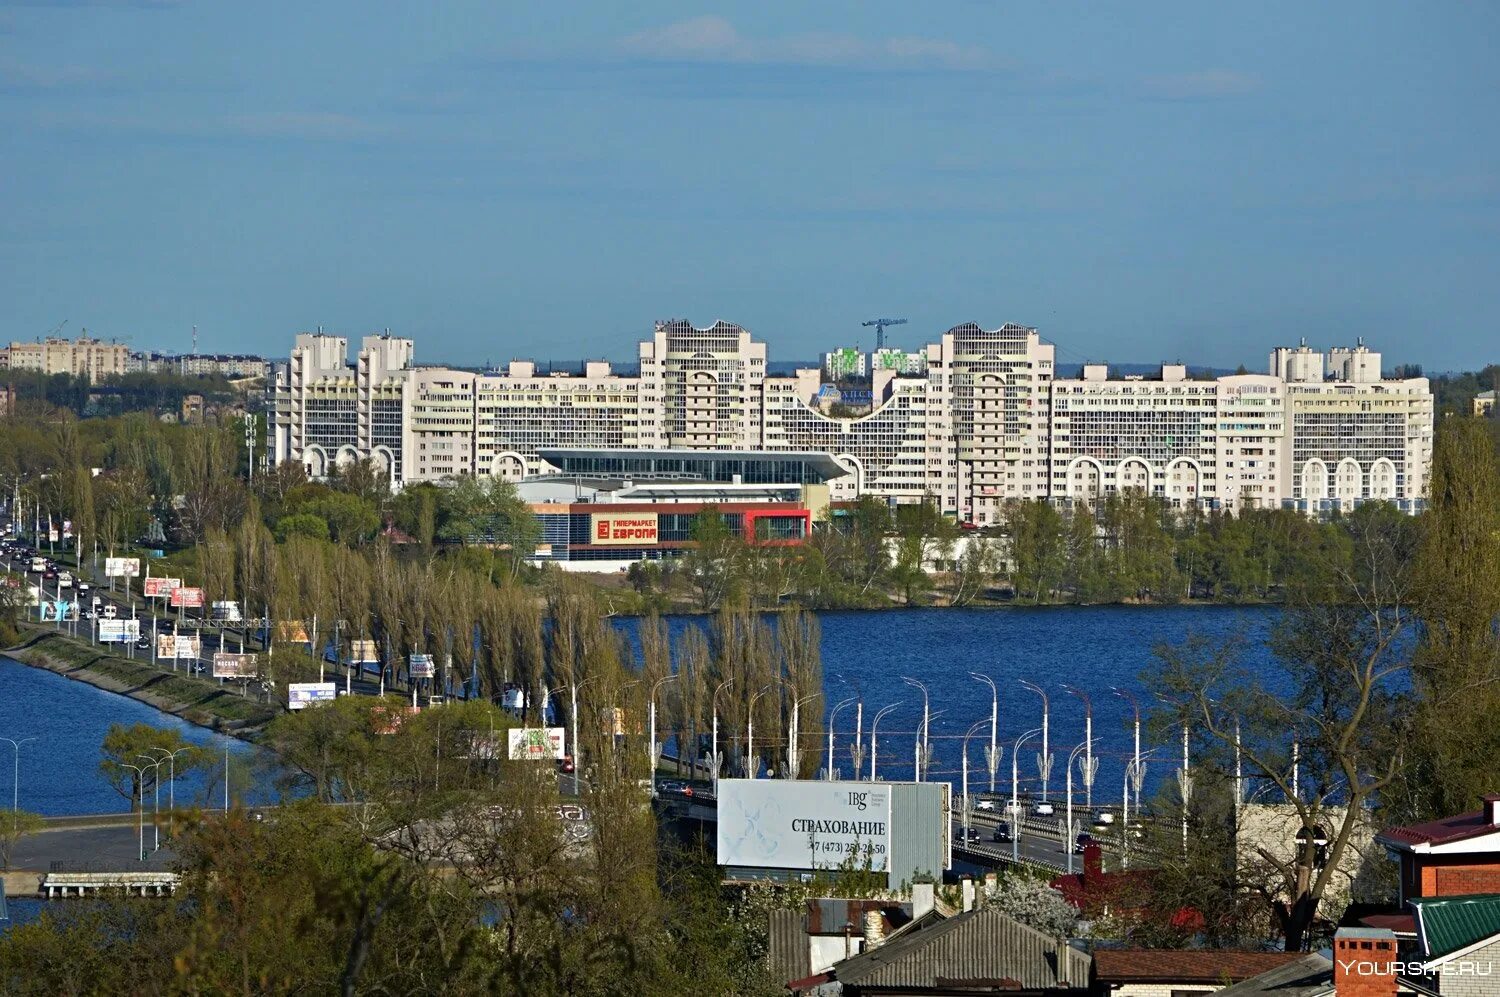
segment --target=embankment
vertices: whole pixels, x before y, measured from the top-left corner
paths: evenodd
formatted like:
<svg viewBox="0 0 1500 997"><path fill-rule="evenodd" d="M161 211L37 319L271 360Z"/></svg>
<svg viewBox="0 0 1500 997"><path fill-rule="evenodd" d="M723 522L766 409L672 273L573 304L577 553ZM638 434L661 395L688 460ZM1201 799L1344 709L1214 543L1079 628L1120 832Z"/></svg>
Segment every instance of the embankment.
<svg viewBox="0 0 1500 997"><path fill-rule="evenodd" d="M106 648L53 631L29 627L21 644L2 652L16 660L134 699L193 724L253 741L262 727L279 712L278 707L249 699L211 679L191 677L117 655Z"/></svg>

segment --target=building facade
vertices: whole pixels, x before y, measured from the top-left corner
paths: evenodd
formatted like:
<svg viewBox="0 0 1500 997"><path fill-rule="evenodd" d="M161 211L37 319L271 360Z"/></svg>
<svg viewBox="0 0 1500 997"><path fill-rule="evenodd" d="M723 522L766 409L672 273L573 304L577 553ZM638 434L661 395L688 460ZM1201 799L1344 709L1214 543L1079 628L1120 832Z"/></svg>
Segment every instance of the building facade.
<svg viewBox="0 0 1500 997"><path fill-rule="evenodd" d="M1053 349L1034 328L1009 323L989 330L973 322L953 327L917 352L871 366L869 406L826 411L826 369L769 375L766 346L740 326L721 321L703 329L678 319L659 323L638 348L639 372L620 373L604 362L588 362L579 371L543 373L527 360L490 373L414 365L414 342L389 336L365 337L351 366L348 339L320 334L299 334L288 364L271 375L271 460L300 460L317 477L339 462L368 456L388 472L394 485L461 474L498 475L517 480L554 471L541 454L547 448L801 452L827 453L846 473L830 482L835 502L870 494L893 503L933 502L962 521L993 525L1012 499L1045 499L1067 506L1136 488L1183 509L1224 510L1289 507L1320 515L1381 499L1415 512L1422 500L1431 453L1433 404L1426 379L1382 380L1379 354L1362 345L1321 352L1304 345L1272 352L1269 373L1194 379L1181 364L1164 365L1158 375L1114 377L1105 365L1086 364L1080 376L1057 379Z"/></svg>
<svg viewBox="0 0 1500 997"><path fill-rule="evenodd" d="M96 383L109 376L128 373L128 348L123 344L108 342L81 335L75 340L51 337L30 343L12 342L4 351L3 366L13 370L33 371L49 375L65 374L85 377Z"/></svg>

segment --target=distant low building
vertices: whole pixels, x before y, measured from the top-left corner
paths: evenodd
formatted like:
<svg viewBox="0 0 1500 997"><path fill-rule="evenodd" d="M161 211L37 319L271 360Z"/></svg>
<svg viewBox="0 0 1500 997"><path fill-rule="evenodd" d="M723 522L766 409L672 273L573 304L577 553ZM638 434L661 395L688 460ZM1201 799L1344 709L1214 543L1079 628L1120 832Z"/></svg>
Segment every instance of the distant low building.
<svg viewBox="0 0 1500 997"><path fill-rule="evenodd" d="M1496 389L1478 393L1473 401L1473 415L1477 417L1489 417L1495 415L1497 399L1500 394Z"/></svg>
<svg viewBox="0 0 1500 997"><path fill-rule="evenodd" d="M123 374L127 371L128 349L124 344L109 342L89 337L84 333L74 340L52 337L29 343L13 342L3 350L3 366L11 370L36 372L48 375L64 374L85 377L96 383L108 376Z"/></svg>

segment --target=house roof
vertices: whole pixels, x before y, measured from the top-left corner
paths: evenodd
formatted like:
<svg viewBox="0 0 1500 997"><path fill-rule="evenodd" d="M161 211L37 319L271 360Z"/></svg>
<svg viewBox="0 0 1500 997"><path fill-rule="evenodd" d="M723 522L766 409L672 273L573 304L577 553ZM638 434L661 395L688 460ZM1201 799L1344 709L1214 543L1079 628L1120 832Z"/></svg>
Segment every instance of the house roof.
<svg viewBox="0 0 1500 997"><path fill-rule="evenodd" d="M1411 901L1417 912L1417 920L1424 951L1429 961L1438 960L1500 935L1500 894L1483 894Z"/></svg>
<svg viewBox="0 0 1500 997"><path fill-rule="evenodd" d="M1333 992L1333 961L1328 957L1318 953L1311 953L1216 992L1215 997L1319 997Z"/></svg>
<svg viewBox="0 0 1500 997"><path fill-rule="evenodd" d="M1491 834L1500 835L1500 828L1488 821L1486 812L1482 809L1409 826L1389 828L1377 834L1377 841L1397 847L1419 845L1438 845Z"/></svg>
<svg viewBox="0 0 1500 997"><path fill-rule="evenodd" d="M885 943L835 965L832 972L840 983L861 988L920 988L985 986L1027 989L1086 988L1091 960L1089 955L992 909L977 909L946 918L927 916L915 921Z"/></svg>
<svg viewBox="0 0 1500 997"><path fill-rule="evenodd" d="M769 912L769 925L767 961L769 970L778 982L806 979L811 974L810 951L806 927L806 916L801 910L774 909Z"/></svg>
<svg viewBox="0 0 1500 997"><path fill-rule="evenodd" d="M1095 978L1108 983L1183 982L1206 983L1236 982L1247 979L1299 959L1300 953L1202 949L1197 950L1147 949L1098 949L1093 953Z"/></svg>

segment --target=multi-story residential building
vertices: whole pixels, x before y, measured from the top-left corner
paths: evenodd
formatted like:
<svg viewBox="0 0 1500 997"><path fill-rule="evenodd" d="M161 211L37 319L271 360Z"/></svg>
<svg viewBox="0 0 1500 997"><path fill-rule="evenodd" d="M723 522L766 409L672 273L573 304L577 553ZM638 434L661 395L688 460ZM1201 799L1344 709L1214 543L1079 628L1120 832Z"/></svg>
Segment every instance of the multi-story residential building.
<svg viewBox="0 0 1500 997"><path fill-rule="evenodd" d="M822 372L832 380L838 381L848 378L863 378L867 373L867 355L856 347L842 347L822 354Z"/></svg>
<svg viewBox="0 0 1500 997"><path fill-rule="evenodd" d="M102 341L83 334L75 340L51 337L31 343L13 342L0 353L4 354L3 366L13 370L34 371L49 375L64 374L86 377L96 383L109 376L127 373L128 348L123 344Z"/></svg>
<svg viewBox="0 0 1500 997"><path fill-rule="evenodd" d="M869 494L897 503L932 501L966 522L995 523L1009 500L1091 501L1112 492L1139 489L1181 508L1236 510L1288 506L1319 514L1379 498L1414 511L1420 504L1431 450L1432 399L1425 379L1380 380L1380 356L1362 345L1325 353L1303 346L1273 351L1270 372L1191 380L1183 364L1164 365L1158 377L1111 377L1105 365L1087 365L1080 377L1055 381L1053 349L1030 327L1008 324L989 331L974 323L956 326L917 353L923 363L875 364L868 407L835 415L818 405L826 386L820 368L768 377L766 347L740 326L719 322L705 330L676 321L659 323L638 349L640 374L622 376L604 362L590 362L579 372L542 374L528 360L488 373L414 366L411 339L366 337L351 368L344 337L300 334L285 370L274 371L270 457L303 461L315 476L356 457L373 457L397 485L461 474L533 477L553 470L540 452L561 447L632 451L663 449L826 453L848 472L830 483L835 501Z"/></svg>

